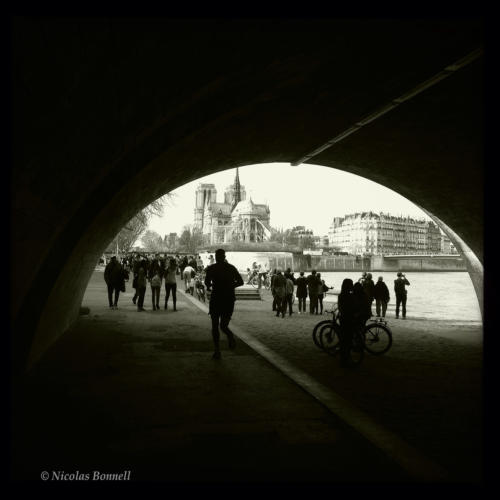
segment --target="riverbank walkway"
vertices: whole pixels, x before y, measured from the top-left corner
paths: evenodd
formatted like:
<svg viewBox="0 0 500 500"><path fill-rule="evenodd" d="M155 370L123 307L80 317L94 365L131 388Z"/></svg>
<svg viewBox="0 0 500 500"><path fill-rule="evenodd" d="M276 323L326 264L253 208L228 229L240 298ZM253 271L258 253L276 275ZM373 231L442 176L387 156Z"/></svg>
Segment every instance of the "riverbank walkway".
<svg viewBox="0 0 500 500"><path fill-rule="evenodd" d="M24 393L24 409L15 426L16 453L13 467L17 478L37 480L42 472L56 470L110 473L130 470L130 480L153 480L173 483L276 482L424 484L438 482L480 483L482 478L481 396L482 325L431 322L423 325L410 319L392 326L395 336L393 349L381 358L367 356L358 371L341 369L337 360L314 347L311 337L312 326L325 316L296 315L277 319L271 311L271 297L264 294L264 301L237 301L231 326L237 336L237 350L229 351L222 333L222 360L211 359L213 349L206 305L180 291L178 295L178 311L153 311L146 295L147 311L139 313L131 300L133 289L121 295L118 310L109 310L102 273L94 273L82 304L90 309L53 347L30 375Z"/></svg>

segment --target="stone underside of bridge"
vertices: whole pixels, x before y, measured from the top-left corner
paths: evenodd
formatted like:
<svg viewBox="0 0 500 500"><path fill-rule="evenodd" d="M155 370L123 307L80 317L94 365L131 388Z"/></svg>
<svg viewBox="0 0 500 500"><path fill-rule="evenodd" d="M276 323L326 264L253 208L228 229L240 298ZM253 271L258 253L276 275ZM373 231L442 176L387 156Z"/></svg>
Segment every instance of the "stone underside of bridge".
<svg viewBox="0 0 500 500"><path fill-rule="evenodd" d="M161 195L199 177L233 167L267 162L293 162L348 128L381 105L402 94L482 45L482 23L473 20L303 21L293 20L239 21L39 19L15 18L12 22L12 112L13 147L11 231L12 285L13 356L17 367L25 367L29 352L33 361L76 319L86 285L99 255L123 225L142 208ZM354 173L389 187L436 216L462 240L480 265L483 253L482 62L480 58L308 162Z"/></svg>

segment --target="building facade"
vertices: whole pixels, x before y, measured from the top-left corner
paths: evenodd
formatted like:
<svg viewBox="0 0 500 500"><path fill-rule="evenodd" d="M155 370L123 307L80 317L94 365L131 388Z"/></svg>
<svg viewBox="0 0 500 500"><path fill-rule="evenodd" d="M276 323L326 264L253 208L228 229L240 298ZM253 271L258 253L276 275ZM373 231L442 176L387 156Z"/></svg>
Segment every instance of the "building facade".
<svg viewBox="0 0 500 500"><path fill-rule="evenodd" d="M356 255L422 254L441 253L442 239L440 230L434 222L423 219L416 219L409 217L399 217L388 214L369 212L362 212L334 218L329 233L329 246L341 251Z"/></svg>
<svg viewBox="0 0 500 500"><path fill-rule="evenodd" d="M269 239L270 233L270 212L268 204L255 204L251 198L247 199L245 188L240 183L239 170L237 167L234 183L227 187L224 192L224 203L217 202L217 191L214 184L200 184L195 193L194 228L202 233L204 244L210 244L227 243L239 241L248 242L259 242Z"/></svg>

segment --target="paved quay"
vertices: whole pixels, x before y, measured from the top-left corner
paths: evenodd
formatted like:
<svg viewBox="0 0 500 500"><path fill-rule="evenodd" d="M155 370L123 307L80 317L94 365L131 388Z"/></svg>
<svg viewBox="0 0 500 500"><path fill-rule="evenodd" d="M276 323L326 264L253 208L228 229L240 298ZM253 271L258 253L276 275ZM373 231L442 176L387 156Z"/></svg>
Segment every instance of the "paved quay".
<svg viewBox="0 0 500 500"><path fill-rule="evenodd" d="M311 338L312 327L322 316L298 315L277 319L272 312L269 292L263 292L263 301L237 301L232 323L239 342L235 351L228 351L222 334L222 360L212 360L210 324L205 305L181 292L178 296L178 311L151 311L149 289L146 296L147 311L138 313L131 301L132 289L121 295L118 310L109 310L102 273L94 273L82 305L91 309L54 346L28 378L25 409L16 435L22 436L23 444L18 447L15 463L20 476L37 479L43 471L63 467L67 472L101 470L105 473L131 469L131 479L175 481L281 481L415 483L440 482L481 482L481 456L482 403L481 396L482 332L481 324L411 320L402 321L390 320L395 342L390 352L380 358L367 355L358 370L341 370L337 359L315 348Z"/></svg>

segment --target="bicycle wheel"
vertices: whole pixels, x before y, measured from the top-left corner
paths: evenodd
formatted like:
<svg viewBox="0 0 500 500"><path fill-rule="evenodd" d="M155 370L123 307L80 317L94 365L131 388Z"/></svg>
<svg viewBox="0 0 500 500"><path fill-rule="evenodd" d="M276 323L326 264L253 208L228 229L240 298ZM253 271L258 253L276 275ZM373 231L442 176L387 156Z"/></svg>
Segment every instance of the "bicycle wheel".
<svg viewBox="0 0 500 500"><path fill-rule="evenodd" d="M332 323L332 321L330 320L323 320L318 323L314 327L312 335L314 344L319 348L322 349L319 338L318 334L321 327Z"/></svg>
<svg viewBox="0 0 500 500"><path fill-rule="evenodd" d="M339 346L339 340L340 340L336 324L330 322L330 324L324 325L319 329L319 343L322 349L329 354L334 355L338 354Z"/></svg>
<svg viewBox="0 0 500 500"><path fill-rule="evenodd" d="M372 323L367 325L364 331L365 343L365 348L370 354L379 355L386 353L392 345L392 335L389 329L383 325L375 323Z"/></svg>
<svg viewBox="0 0 500 500"><path fill-rule="evenodd" d="M353 335L350 351L349 353L351 365L359 365L362 361L364 357L365 347L363 334L360 332L358 332Z"/></svg>

